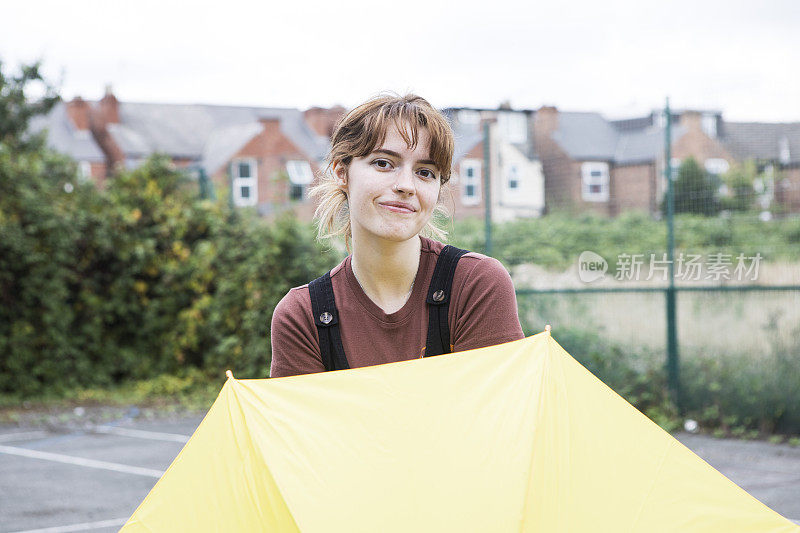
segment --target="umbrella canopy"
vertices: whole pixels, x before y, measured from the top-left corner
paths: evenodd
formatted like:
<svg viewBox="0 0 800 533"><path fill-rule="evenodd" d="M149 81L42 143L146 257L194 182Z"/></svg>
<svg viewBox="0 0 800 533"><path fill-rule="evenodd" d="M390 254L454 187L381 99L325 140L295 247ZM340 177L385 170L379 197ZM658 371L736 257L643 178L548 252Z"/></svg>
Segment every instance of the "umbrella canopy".
<svg viewBox="0 0 800 533"><path fill-rule="evenodd" d="M774 532L800 529L742 490L643 415L574 360L546 332L517 342L450 355L363 368L275 379L245 380L229 379L198 429L122 530L126 531L301 531L305 532L512 531L679 531Z"/></svg>

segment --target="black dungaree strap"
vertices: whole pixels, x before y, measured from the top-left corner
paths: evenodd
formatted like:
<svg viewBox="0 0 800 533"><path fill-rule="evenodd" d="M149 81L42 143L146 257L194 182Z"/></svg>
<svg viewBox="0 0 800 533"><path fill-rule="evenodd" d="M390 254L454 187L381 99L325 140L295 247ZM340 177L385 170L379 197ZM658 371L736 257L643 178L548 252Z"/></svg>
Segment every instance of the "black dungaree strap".
<svg viewBox="0 0 800 533"><path fill-rule="evenodd" d="M429 318L425 357L444 354L451 352L448 318L450 299L454 274L458 261L467 251L448 245L443 248L439 255L429 289L426 301L429 307ZM326 371L346 369L350 368L343 348L339 327L338 312L336 306L330 274L329 272L309 283L309 292L311 297L312 311L317 328L322 359Z"/></svg>
<svg viewBox="0 0 800 533"><path fill-rule="evenodd" d="M331 279L329 272L309 283L309 290L312 306L312 311L317 328L322 359L326 371L348 369L350 368L343 348L338 322L338 316Z"/></svg>
<svg viewBox="0 0 800 533"><path fill-rule="evenodd" d="M429 308L429 321L425 357L450 353L452 349L450 343L450 334L448 320L449 306L455 270L459 260L468 251L447 245L440 252L428 292L426 302Z"/></svg>

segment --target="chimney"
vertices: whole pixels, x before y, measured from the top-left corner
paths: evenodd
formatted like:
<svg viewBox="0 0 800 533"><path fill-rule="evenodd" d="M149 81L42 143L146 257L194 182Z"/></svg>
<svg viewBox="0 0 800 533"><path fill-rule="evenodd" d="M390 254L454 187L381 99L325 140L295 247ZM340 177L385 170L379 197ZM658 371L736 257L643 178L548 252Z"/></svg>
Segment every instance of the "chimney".
<svg viewBox="0 0 800 533"><path fill-rule="evenodd" d="M548 134L554 131L558 128L558 109L554 106L542 106L535 114L534 125L537 135L541 133L547 132Z"/></svg>
<svg viewBox="0 0 800 533"><path fill-rule="evenodd" d="M119 168L125 163L125 154L116 142L107 127L109 123L113 123L117 124L120 122L119 111L119 104L116 98L113 94L110 85L107 85L104 97L88 113L89 119L89 123L93 136L103 152L105 156L107 167L111 173L115 169Z"/></svg>
<svg viewBox="0 0 800 533"><path fill-rule="evenodd" d="M684 111L680 117L679 122L680 125L685 127L689 130L699 131L703 131L702 126L702 116L700 112L696 111Z"/></svg>
<svg viewBox="0 0 800 533"><path fill-rule="evenodd" d="M90 107L88 103L80 97L78 95L66 104L66 111L69 118L77 130L86 131L90 130Z"/></svg>
<svg viewBox="0 0 800 533"><path fill-rule="evenodd" d="M106 85L105 96L100 100L99 105L100 114L103 124L114 123L120 123L119 110L119 102L113 94L111 85Z"/></svg>
<svg viewBox="0 0 800 533"><path fill-rule="evenodd" d="M275 132L279 131L280 126L281 122L280 118L274 117L261 117L257 120L263 125L264 130L271 132Z"/></svg>
<svg viewBox="0 0 800 533"><path fill-rule="evenodd" d="M335 106L331 108L312 107L304 112L304 118L306 122L316 134L327 137L331 137L338 123L345 114L345 109L341 106Z"/></svg>

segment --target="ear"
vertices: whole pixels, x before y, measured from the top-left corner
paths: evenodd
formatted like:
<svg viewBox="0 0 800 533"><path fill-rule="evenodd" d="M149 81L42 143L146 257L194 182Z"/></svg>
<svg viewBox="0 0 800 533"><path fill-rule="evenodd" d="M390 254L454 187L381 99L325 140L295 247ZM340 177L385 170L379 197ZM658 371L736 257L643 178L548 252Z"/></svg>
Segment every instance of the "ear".
<svg viewBox="0 0 800 533"><path fill-rule="evenodd" d="M336 183L339 188L345 192L348 192L348 184L347 167L342 161L336 161L333 166L333 174L335 178Z"/></svg>

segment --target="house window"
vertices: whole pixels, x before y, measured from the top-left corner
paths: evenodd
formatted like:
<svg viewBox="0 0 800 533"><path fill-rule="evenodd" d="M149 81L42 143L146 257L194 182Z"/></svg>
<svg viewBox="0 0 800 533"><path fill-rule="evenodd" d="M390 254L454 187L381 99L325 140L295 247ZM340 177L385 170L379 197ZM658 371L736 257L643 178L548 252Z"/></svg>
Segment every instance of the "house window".
<svg viewBox="0 0 800 533"><path fill-rule="evenodd" d="M581 169L582 179L582 200L590 202L604 202L609 200L609 171L607 163L599 162L584 162Z"/></svg>
<svg viewBox="0 0 800 533"><path fill-rule="evenodd" d="M232 162L232 181L234 205L241 207L252 206L256 205L258 200L257 181L257 166L255 159L239 159Z"/></svg>
<svg viewBox="0 0 800 533"><path fill-rule="evenodd" d="M479 203L480 199L481 177L481 161L476 159L464 159L461 164L462 196L462 203L465 205L475 205Z"/></svg>
<svg viewBox="0 0 800 533"><path fill-rule="evenodd" d="M313 173L309 163L302 160L287 161L286 168L289 176L290 184L289 196L291 200L301 200L305 198L307 186L313 181Z"/></svg>
<svg viewBox="0 0 800 533"><path fill-rule="evenodd" d="M516 190L519 186L518 169L516 165L510 165L507 175L507 188L510 190Z"/></svg>
<svg viewBox="0 0 800 533"><path fill-rule="evenodd" d="M510 143L522 144L527 142L527 118L525 114L521 112L498 112L498 125L502 136Z"/></svg>

